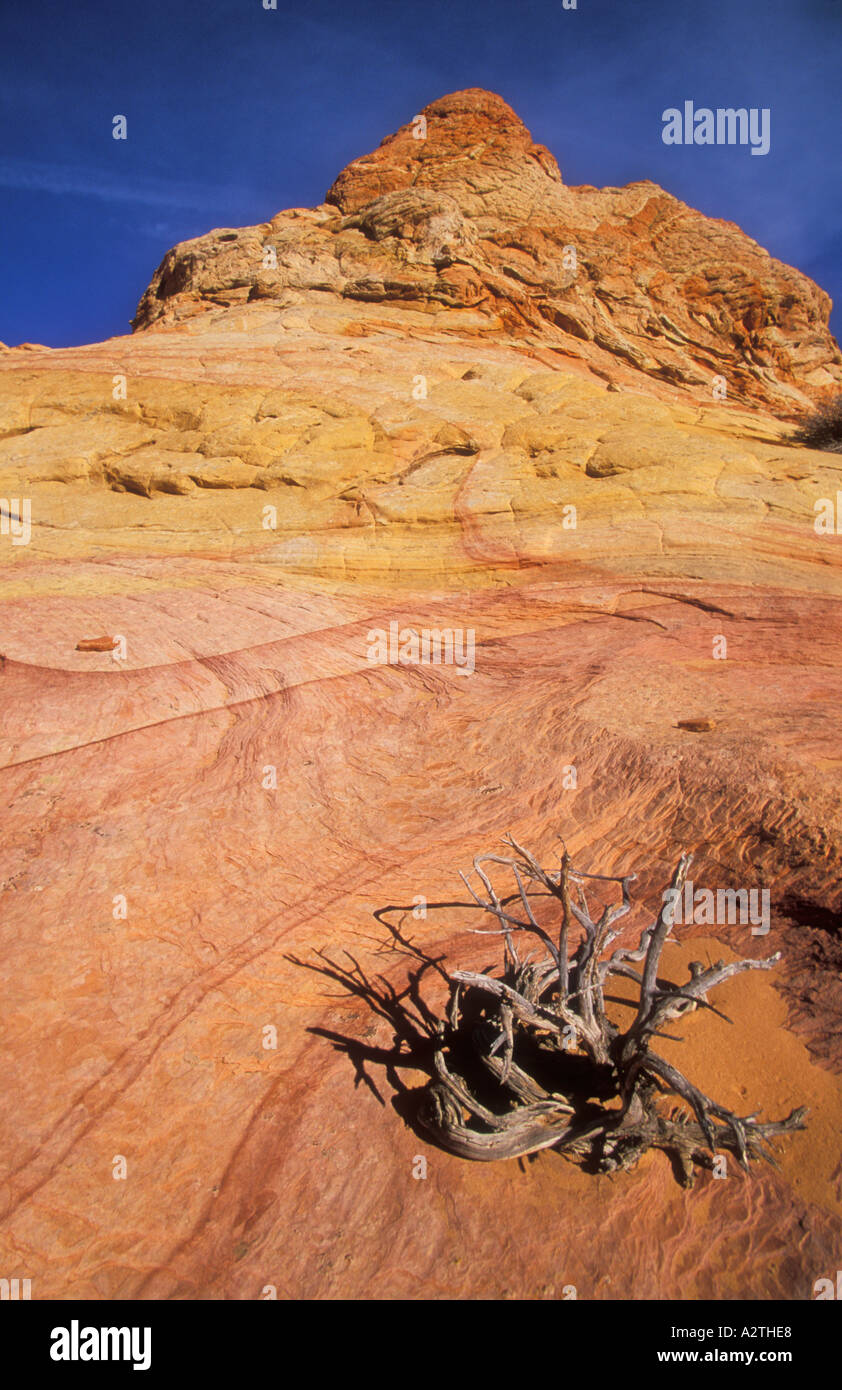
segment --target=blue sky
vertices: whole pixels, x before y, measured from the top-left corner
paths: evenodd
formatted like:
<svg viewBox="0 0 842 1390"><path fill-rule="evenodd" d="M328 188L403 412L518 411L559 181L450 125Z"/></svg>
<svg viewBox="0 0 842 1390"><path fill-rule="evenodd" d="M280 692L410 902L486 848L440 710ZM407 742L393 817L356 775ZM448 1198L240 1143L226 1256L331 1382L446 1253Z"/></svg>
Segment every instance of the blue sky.
<svg viewBox="0 0 842 1390"><path fill-rule="evenodd" d="M277 0L277 11L266 11L258 0L4 0L0 23L0 252L4 266L0 341L73 345L126 332L138 300L168 247L214 227L256 224L285 207L317 204L342 166L371 149L437 95L477 85L498 91L556 156L567 184L619 185L649 177L701 211L737 222L774 255L813 276L835 299L834 332L842 334L842 0L578 0L576 11L563 9L561 0L381 0L380 6L352 0ZM700 105L771 108L771 149L767 156L751 156L747 147L665 146L660 113L689 99ZM112 140L112 116L127 116L128 140Z"/></svg>

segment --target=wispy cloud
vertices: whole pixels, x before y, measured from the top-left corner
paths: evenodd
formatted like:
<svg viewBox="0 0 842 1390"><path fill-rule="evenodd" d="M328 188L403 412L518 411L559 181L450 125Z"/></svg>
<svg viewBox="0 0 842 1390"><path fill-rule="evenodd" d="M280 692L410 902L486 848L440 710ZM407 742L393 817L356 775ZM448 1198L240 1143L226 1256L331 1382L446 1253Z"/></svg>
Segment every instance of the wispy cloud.
<svg viewBox="0 0 842 1390"><path fill-rule="evenodd" d="M0 157L0 187L53 194L67 194L95 198L110 202L138 203L143 205L183 209L210 210L233 203L244 196L244 191L176 182L133 175L122 171Z"/></svg>

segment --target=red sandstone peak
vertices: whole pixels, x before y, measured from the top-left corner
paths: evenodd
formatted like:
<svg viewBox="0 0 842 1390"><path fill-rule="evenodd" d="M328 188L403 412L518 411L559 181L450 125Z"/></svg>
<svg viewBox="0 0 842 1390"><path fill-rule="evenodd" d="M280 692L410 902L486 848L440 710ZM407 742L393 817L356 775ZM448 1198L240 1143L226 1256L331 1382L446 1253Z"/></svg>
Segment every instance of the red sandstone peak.
<svg viewBox="0 0 842 1390"><path fill-rule="evenodd" d="M501 96L480 88L471 88L436 99L393 135L384 138L377 150L356 160L340 173L325 198L346 213L357 211L379 195L408 187L448 190L478 186L477 173L481 166L484 177L493 170L498 179L528 179L530 173L539 171L543 177L561 183L561 175L554 157L544 146L535 144L526 126Z"/></svg>
<svg viewBox="0 0 842 1390"><path fill-rule="evenodd" d="M733 224L702 215L648 180L621 188L565 187L553 154L533 141L528 129L502 97L477 87L440 97L340 173L319 209L292 209L253 229L222 229L175 247L164 259L137 310L136 329L193 316L205 308L268 300L286 308L317 295L436 311L472 310L473 322L454 318L447 331L530 340L585 362L606 380L642 373L659 390L689 392L698 399L765 405L782 414L798 415L808 400L842 386L842 355L828 328L830 298L806 276L777 260Z"/></svg>

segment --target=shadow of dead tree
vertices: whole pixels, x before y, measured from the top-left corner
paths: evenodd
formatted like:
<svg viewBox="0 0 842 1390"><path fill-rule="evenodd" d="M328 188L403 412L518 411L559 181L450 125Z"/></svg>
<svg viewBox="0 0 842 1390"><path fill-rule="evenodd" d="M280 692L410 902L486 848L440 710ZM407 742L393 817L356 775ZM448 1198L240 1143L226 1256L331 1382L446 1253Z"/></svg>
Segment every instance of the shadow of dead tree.
<svg viewBox="0 0 842 1390"><path fill-rule="evenodd" d="M614 924L629 912L632 874L616 877L575 870L565 849L555 873L544 869L530 852L507 835L506 854L482 854L473 859L477 888L462 874L473 903L432 904L431 908L474 908L494 920L495 926L475 934L502 938L503 960L500 973L444 969L444 957L428 955L386 918L411 909L383 908L373 915L391 934L394 947L414 962L400 990L384 976L371 977L347 950L347 966L320 952L318 962L293 961L334 980L393 1028L392 1047L382 1048L320 1028L310 1029L346 1053L354 1066L358 1084L365 1083L385 1103L367 1068L384 1067L396 1111L424 1138L463 1158L482 1161L527 1157L549 1148L595 1173L628 1170L651 1148L668 1154L678 1181L692 1188L697 1165L721 1172L729 1152L746 1171L753 1160L775 1161L770 1140L805 1127L803 1107L779 1121L760 1122L756 1114L740 1117L710 1098L652 1048L658 1037L679 1041L663 1027L704 1007L731 1023L706 997L715 986L744 971L772 969L781 957L690 965L689 979L679 985L658 977L659 964L692 857L682 854L656 916L642 929L636 946L607 950L622 932ZM632 980L637 992L632 1022L622 1030L606 1009L606 985L616 977ZM591 910L586 894L595 884L619 886L621 899ZM436 1008L425 998L424 985L435 977L446 1005ZM399 1074L407 1069L427 1075L423 1086L409 1088Z"/></svg>
<svg viewBox="0 0 842 1390"><path fill-rule="evenodd" d="M401 989L385 976L369 974L347 948L341 952L348 964L332 958L326 951L315 951L316 961L303 960L291 955L286 957L293 965L315 972L339 985L344 994L362 1000L375 1019L384 1020L392 1030L392 1046L382 1047L316 1025L307 1031L332 1043L336 1050L345 1053L354 1068L355 1086L366 1085L381 1105L387 1104L370 1070L380 1067L392 1092L392 1105L403 1120L423 1138L428 1138L416 1114L426 1091L426 1083L420 1086L407 1085L401 1075L401 1071L420 1072L432 1079L435 1073L434 1059L439 1043L440 1017L424 996L424 984L432 973L448 986L449 976L442 966L443 957L433 957L413 943L389 917L398 913L403 920L413 908L393 905L378 909L372 916L388 930L392 946L378 939L377 951L407 957L411 964ZM428 909L463 908L468 904L452 902L429 904Z"/></svg>

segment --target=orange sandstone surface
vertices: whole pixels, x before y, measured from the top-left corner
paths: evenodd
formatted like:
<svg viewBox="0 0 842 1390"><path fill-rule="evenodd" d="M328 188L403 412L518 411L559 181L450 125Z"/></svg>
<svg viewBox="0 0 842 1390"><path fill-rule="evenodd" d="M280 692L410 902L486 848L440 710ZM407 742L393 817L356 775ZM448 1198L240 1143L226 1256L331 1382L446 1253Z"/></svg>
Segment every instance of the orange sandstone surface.
<svg viewBox="0 0 842 1390"><path fill-rule="evenodd" d="M257 228L218 230L169 252L140 303L133 334L78 349L0 350L0 497L30 504L31 533L0 536L3 832L0 865L5 1080L0 1245L3 1272L32 1279L33 1297L253 1299L262 1297L557 1298L747 1298L808 1299L842 1253L842 1068L840 539L816 530L816 502L837 497L842 462L791 443L791 419L842 380L826 294L729 224L707 219L648 182L621 189L566 188L555 162L499 97L475 89L443 98L341 174L318 209L285 211ZM563 834L577 866L601 873L639 872L623 945L635 940L682 850L693 850L696 885L771 890L769 935L738 925L677 926L663 968L683 979L689 959L784 954L775 972L735 977L712 997L733 1023L697 1010L662 1049L703 1091L740 1112L775 1118L808 1104L808 1129L779 1144L779 1166L678 1187L666 1157L650 1153L633 1173L593 1177L546 1150L531 1161L473 1165L432 1148L407 1118L424 1074L401 1065L397 1050L419 1027L420 996L404 990L418 963L397 947L389 925L462 967L497 965L497 941L477 936L457 872L506 832L549 857ZM474 633L474 666L372 663L371 633L392 625ZM420 1000L441 1005L441 981L424 972Z"/></svg>

